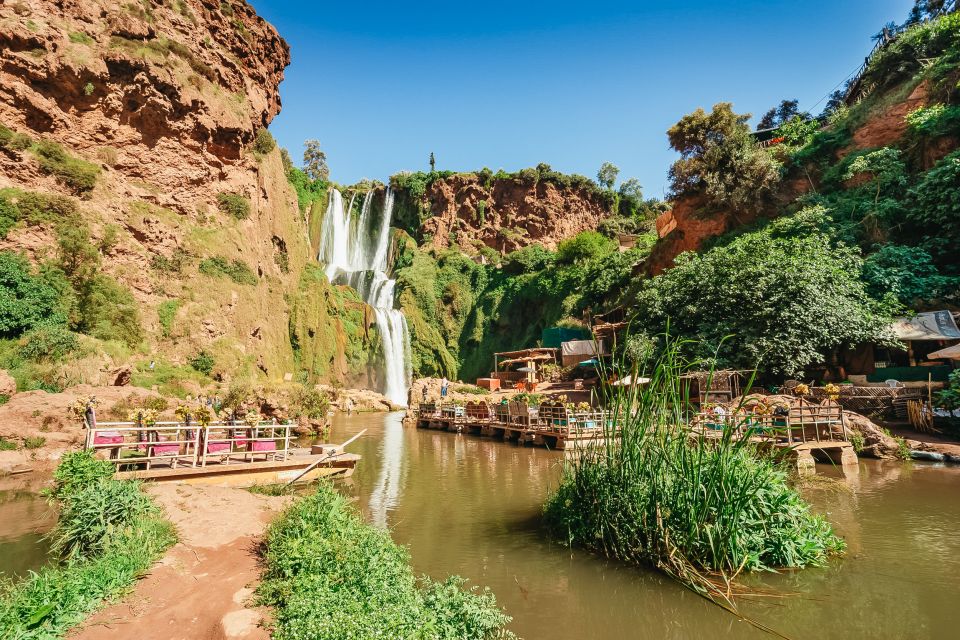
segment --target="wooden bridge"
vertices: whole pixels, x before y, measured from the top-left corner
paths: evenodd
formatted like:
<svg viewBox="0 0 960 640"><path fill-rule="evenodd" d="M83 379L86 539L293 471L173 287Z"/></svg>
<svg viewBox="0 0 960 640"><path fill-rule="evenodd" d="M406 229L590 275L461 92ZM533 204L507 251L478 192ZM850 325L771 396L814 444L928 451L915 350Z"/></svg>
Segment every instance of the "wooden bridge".
<svg viewBox="0 0 960 640"><path fill-rule="evenodd" d="M731 432L734 438L748 439L763 449L774 449L793 461L800 475L808 475L815 472L815 462L831 462L851 471L858 469L858 460L841 406L836 400L828 398L819 403L797 398L791 404L770 407L760 402L753 404L745 403L732 412L725 409L700 412L691 423L694 433L716 438Z"/></svg>
<svg viewBox="0 0 960 640"><path fill-rule="evenodd" d="M415 411L417 428L421 428L460 432L560 450L568 450L583 446L602 444L605 431L612 429L607 413L589 407L572 408L561 402L543 402L538 408L522 401L512 401L494 404L478 401L464 405L423 403Z"/></svg>

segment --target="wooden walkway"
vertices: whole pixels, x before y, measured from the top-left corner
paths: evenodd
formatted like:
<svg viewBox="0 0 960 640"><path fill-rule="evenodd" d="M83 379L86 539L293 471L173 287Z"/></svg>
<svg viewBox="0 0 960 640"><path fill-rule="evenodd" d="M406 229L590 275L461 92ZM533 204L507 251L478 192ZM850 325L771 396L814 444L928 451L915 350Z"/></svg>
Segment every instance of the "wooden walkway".
<svg viewBox="0 0 960 640"><path fill-rule="evenodd" d="M512 401L508 403L489 405L483 402L469 403L465 405L438 405L430 403L420 405L416 411L416 424L418 428L432 429L463 433L543 447L556 450L574 450L583 446L595 446L603 443L606 413L590 408L570 409L559 403L545 403L535 408L523 402Z"/></svg>

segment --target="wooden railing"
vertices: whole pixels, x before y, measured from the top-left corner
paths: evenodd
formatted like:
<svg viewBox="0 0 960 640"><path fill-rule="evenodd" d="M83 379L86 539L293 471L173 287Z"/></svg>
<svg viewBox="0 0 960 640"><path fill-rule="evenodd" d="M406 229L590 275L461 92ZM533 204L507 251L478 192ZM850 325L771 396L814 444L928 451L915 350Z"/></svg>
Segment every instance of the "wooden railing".
<svg viewBox="0 0 960 640"><path fill-rule="evenodd" d="M712 411L701 412L693 419L693 426L709 432L730 432L734 438L747 438L780 442L791 445L825 442L843 442L849 440L849 433L841 405L835 401L829 399L819 404L800 399L780 413L755 414L747 410L719 413Z"/></svg>
<svg viewBox="0 0 960 640"><path fill-rule="evenodd" d="M289 456L293 425L264 422L252 427L243 423L215 422L203 427L179 422L162 422L146 425L129 422L99 422L95 427L87 430L85 448L97 451L109 451L109 460L119 467L133 467L143 464L148 470L157 460L167 462L172 469L179 466L204 467L212 460L226 465L234 462L253 461L259 455L265 459L284 460Z"/></svg>
<svg viewBox="0 0 960 640"><path fill-rule="evenodd" d="M899 37L907 29L901 28L894 30L885 27L877 41L860 66L855 72L848 84L844 98L844 102L849 106L867 97L873 90L873 85L865 87L862 84L863 77L871 62L876 55ZM947 0L936 14L926 18L924 22L931 21L958 9L957 0Z"/></svg>

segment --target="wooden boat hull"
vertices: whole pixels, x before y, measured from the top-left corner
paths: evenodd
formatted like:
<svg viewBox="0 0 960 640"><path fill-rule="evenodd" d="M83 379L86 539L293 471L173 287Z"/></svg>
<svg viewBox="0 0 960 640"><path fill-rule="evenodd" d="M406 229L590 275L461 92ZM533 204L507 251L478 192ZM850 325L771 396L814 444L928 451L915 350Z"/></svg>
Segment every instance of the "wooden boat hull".
<svg viewBox="0 0 960 640"><path fill-rule="evenodd" d="M235 487L243 487L287 483L295 478L316 461L328 457L324 455L295 455L285 460L250 462L236 462L229 464L209 464L205 467L182 467L172 468L155 466L148 470L120 471L115 474L116 479L137 479L152 482L164 482ZM312 469L296 481L300 483L305 483L323 477L345 478L351 476L361 456L354 454L344 453L334 457Z"/></svg>

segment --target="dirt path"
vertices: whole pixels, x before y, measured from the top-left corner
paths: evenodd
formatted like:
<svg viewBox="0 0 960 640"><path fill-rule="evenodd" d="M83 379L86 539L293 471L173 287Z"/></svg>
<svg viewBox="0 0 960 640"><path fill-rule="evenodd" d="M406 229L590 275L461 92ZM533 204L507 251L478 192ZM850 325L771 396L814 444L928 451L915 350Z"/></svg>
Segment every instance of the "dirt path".
<svg viewBox="0 0 960 640"><path fill-rule="evenodd" d="M259 575L256 546L268 522L288 503L289 499L254 495L245 490L168 484L150 486L149 491L162 506L179 531L180 540L123 601L98 612L70 637L77 640L131 639L146 640L269 640L269 633L260 626L264 612L249 605L254 585Z"/></svg>

